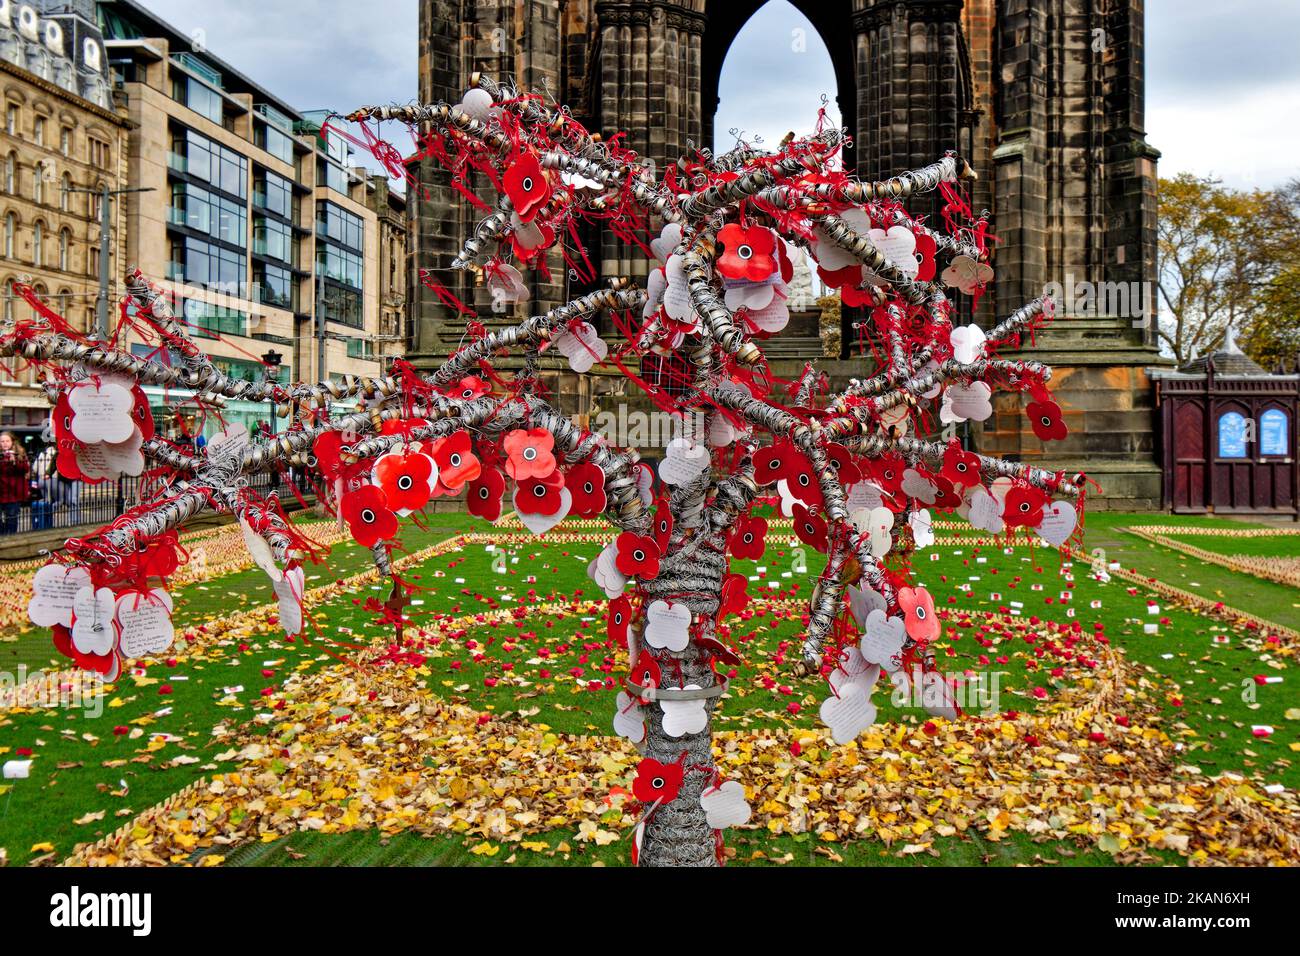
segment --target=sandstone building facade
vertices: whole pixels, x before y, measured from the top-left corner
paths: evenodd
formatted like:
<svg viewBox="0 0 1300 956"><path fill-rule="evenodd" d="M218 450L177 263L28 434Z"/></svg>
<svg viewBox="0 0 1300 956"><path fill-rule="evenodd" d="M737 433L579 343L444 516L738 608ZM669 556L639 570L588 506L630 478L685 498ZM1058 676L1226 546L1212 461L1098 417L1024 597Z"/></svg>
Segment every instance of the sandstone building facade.
<svg viewBox="0 0 1300 956"><path fill-rule="evenodd" d="M0 0L0 95L4 113L0 136L0 287L4 319L28 315L29 306L13 292L15 283L29 285L80 332L93 326L100 271L101 196L88 190L115 189L125 180L130 122L111 97L106 52L91 9L58 1L41 4ZM31 433L39 431L50 409L33 371L12 358L0 370L0 429ZM117 240L124 232L125 210L111 209L110 275L118 278L124 265Z"/></svg>

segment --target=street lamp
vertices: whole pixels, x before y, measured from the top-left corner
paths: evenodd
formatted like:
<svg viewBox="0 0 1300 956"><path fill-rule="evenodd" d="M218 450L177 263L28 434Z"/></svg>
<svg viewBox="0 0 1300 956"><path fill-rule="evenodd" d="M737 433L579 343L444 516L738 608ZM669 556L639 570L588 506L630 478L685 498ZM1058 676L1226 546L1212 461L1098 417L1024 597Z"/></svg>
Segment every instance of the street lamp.
<svg viewBox="0 0 1300 956"><path fill-rule="evenodd" d="M278 381L279 372L283 359L282 354L272 349L270 349L260 357L264 366L264 373L268 382ZM269 431L272 436L276 435L277 421L277 408L275 398L271 397L269 401L270 410ZM272 468L271 479L271 489L277 489L279 484L279 471Z"/></svg>

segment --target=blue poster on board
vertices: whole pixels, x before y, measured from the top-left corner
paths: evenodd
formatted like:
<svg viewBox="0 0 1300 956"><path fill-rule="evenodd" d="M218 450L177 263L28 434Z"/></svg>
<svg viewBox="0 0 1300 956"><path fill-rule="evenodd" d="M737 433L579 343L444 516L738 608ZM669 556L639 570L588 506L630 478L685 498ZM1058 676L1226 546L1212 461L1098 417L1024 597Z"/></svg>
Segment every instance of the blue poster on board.
<svg viewBox="0 0 1300 956"><path fill-rule="evenodd" d="M1247 458L1246 443L1246 420L1242 415L1236 412L1228 412L1220 416L1218 423L1218 458Z"/></svg>
<svg viewBox="0 0 1300 956"><path fill-rule="evenodd" d="M1284 456L1289 454L1288 430L1288 416L1286 412L1280 409L1273 408L1265 411L1260 418L1260 454L1267 456L1273 455Z"/></svg>

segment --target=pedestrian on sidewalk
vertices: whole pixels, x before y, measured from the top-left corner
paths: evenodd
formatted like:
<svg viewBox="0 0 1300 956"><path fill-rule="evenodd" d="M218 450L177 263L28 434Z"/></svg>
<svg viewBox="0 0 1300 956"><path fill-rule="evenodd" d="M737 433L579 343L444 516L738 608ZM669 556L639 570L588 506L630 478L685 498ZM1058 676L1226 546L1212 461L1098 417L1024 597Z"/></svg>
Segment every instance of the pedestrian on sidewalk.
<svg viewBox="0 0 1300 956"><path fill-rule="evenodd" d="M22 506L30 501L32 496L31 469L25 450L11 431L0 432L0 534L16 534Z"/></svg>

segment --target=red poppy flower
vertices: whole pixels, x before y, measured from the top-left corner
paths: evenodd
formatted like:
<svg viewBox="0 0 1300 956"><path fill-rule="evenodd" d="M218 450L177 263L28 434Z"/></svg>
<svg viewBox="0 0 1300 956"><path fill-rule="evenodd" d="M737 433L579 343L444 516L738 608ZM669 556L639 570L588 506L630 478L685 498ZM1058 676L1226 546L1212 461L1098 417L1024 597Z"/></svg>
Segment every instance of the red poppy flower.
<svg viewBox="0 0 1300 956"><path fill-rule="evenodd" d="M445 388L443 393L449 397L465 400L471 400L488 394L491 390L489 385L477 376L465 376Z"/></svg>
<svg viewBox="0 0 1300 956"><path fill-rule="evenodd" d="M415 452L390 452L378 458L374 466L375 483L382 489L387 504L393 511L414 511L424 507L430 498L431 485L434 480L434 463L426 454Z"/></svg>
<svg viewBox="0 0 1300 956"><path fill-rule="evenodd" d="M62 624L55 624L52 628L53 642L57 652L72 660L80 669L100 674L106 681L114 681L120 676L121 666L121 659L116 648L103 655L89 654L79 651L73 642L70 629Z"/></svg>
<svg viewBox="0 0 1300 956"><path fill-rule="evenodd" d="M825 285L832 288L841 288L845 286L855 286L862 281L862 266L858 264L853 264L837 270L827 270L818 265L817 273Z"/></svg>
<svg viewBox="0 0 1300 956"><path fill-rule="evenodd" d="M523 222L529 222L550 196L551 190L550 184L535 153L526 152L512 163L503 176L503 185L516 213Z"/></svg>
<svg viewBox="0 0 1300 956"><path fill-rule="evenodd" d="M415 429L429 426L429 421L422 419L385 419L380 426L380 434L385 436L394 435L400 435L409 438L410 433Z"/></svg>
<svg viewBox="0 0 1300 956"><path fill-rule="evenodd" d="M610 601L607 613L607 634L623 647L627 647L627 636L628 628L632 618L632 609L630 600L625 596L621 596Z"/></svg>
<svg viewBox="0 0 1300 956"><path fill-rule="evenodd" d="M481 472L481 463L472 451L470 437L467 431L461 430L433 442L429 450L438 466L438 481L446 488L454 492L467 482L475 480Z"/></svg>
<svg viewBox="0 0 1300 956"><path fill-rule="evenodd" d="M918 264L918 271L915 279L921 282L932 281L936 274L936 260L937 244L935 239L928 234L918 232L915 236L916 241L915 254Z"/></svg>
<svg viewBox="0 0 1300 956"><path fill-rule="evenodd" d="M734 558L760 560L765 549L765 538L768 528L767 519L760 517L742 517L737 520L731 541L731 551Z"/></svg>
<svg viewBox="0 0 1300 956"><path fill-rule="evenodd" d="M962 504L962 496L954 488L951 482L941 475L933 475L931 480L935 488L935 498L931 505L934 509L943 510L951 510Z"/></svg>
<svg viewBox="0 0 1300 956"><path fill-rule="evenodd" d="M180 564L178 552L180 546L177 532L171 531L161 536L143 551L137 555L140 574L145 577L167 577L175 573Z"/></svg>
<svg viewBox="0 0 1300 956"><path fill-rule="evenodd" d="M844 305L853 308L874 306L877 301L873 286L868 283L846 285L840 289L841 300Z"/></svg>
<svg viewBox="0 0 1300 956"><path fill-rule="evenodd" d="M786 476L790 460L798 453L790 443L782 440L758 450L753 457L755 472L754 480L760 486L770 484Z"/></svg>
<svg viewBox="0 0 1300 956"><path fill-rule="evenodd" d="M553 453L554 437L548 430L540 428L516 429L505 434L502 443L508 457L505 466L508 475L517 481L531 477L543 478L556 470L556 461Z"/></svg>
<svg viewBox="0 0 1300 956"><path fill-rule="evenodd" d="M836 473L840 484L846 486L854 484L861 480L863 476L857 462L852 454L842 445L835 443L829 443L825 449L829 462Z"/></svg>
<svg viewBox="0 0 1300 956"><path fill-rule="evenodd" d="M718 612L719 619L730 613L739 613L749 604L749 597L747 591L748 580L744 575L733 573L727 575L723 581Z"/></svg>
<svg viewBox="0 0 1300 956"><path fill-rule="evenodd" d="M905 628L908 636L918 643L926 643L939 637L939 622L935 612L933 598L924 587L913 588L905 587L898 590L897 599L904 616Z"/></svg>
<svg viewBox="0 0 1300 956"><path fill-rule="evenodd" d="M810 508L820 507L823 503L823 496L817 475L807 457L795 450L787 460L787 467L784 475L790 495Z"/></svg>
<svg viewBox="0 0 1300 956"><path fill-rule="evenodd" d="M658 688L661 683L661 672L657 661L648 653L643 652L638 655L636 662L629 671L628 680L633 684L644 689L653 687Z"/></svg>
<svg viewBox="0 0 1300 956"><path fill-rule="evenodd" d="M565 478L565 483L570 492L572 503L570 512L584 518L592 518L603 512L607 504L607 498L605 490L605 473L596 465L588 460L571 468Z"/></svg>
<svg viewBox="0 0 1300 956"><path fill-rule="evenodd" d="M74 439L61 440L57 443L58 449L56 453L56 466L59 473L63 478L72 481L81 481L91 484L97 484L107 479L88 479L82 474L76 459L76 449L81 446Z"/></svg>
<svg viewBox="0 0 1300 956"><path fill-rule="evenodd" d="M821 552L826 552L828 548L827 535L827 524L821 517L810 513L801 503L794 503L792 511L795 533L800 540Z"/></svg>
<svg viewBox="0 0 1300 956"><path fill-rule="evenodd" d="M1063 420L1060 406L1055 401L1046 398L1042 400L1029 403L1026 408L1034 434L1040 441L1063 440L1068 435L1068 430Z"/></svg>
<svg viewBox="0 0 1300 956"><path fill-rule="evenodd" d="M132 389L134 401L132 416L134 423L140 430L143 440L151 440L155 435L155 425L147 396L139 385L135 385Z"/></svg>
<svg viewBox="0 0 1300 956"><path fill-rule="evenodd" d="M341 432L337 430L329 430L317 435L313 442L313 453L317 461L318 467L322 474L332 480L341 476L344 467L340 459L340 455L343 444L343 437Z"/></svg>
<svg viewBox="0 0 1300 956"><path fill-rule="evenodd" d="M970 487L980 483L980 461L978 455L963 449L957 440L953 439L947 445L940 474L955 487L963 488Z"/></svg>
<svg viewBox="0 0 1300 956"><path fill-rule="evenodd" d="M60 441L73 439L71 428L74 412L70 404L70 392L61 392L51 413L51 419L54 437Z"/></svg>
<svg viewBox="0 0 1300 956"><path fill-rule="evenodd" d="M661 553L659 547L653 538L636 534L632 532L623 532L616 538L616 566L621 573L628 577L635 577L645 580L651 580L658 576Z"/></svg>
<svg viewBox="0 0 1300 956"><path fill-rule="evenodd" d="M504 476L495 468L490 467L482 470L477 480L470 482L467 498L468 512L492 523L500 517L505 486Z"/></svg>
<svg viewBox="0 0 1300 956"><path fill-rule="evenodd" d="M555 236L554 229L548 225L538 222L536 226L541 235L541 241L535 246L531 247L522 245L518 239L518 230L512 231L510 238L511 245L516 257L524 262L528 262L543 252L553 244Z"/></svg>
<svg viewBox="0 0 1300 956"><path fill-rule="evenodd" d="M900 493L903 474L907 467L906 463L901 456L893 455L888 455L871 462L869 466L871 476L878 485L891 494Z"/></svg>
<svg viewBox="0 0 1300 956"><path fill-rule="evenodd" d="M1007 527L1029 526L1034 527L1041 523L1045 506L1047 502L1047 495L1040 490L1027 484L1016 484L1008 491L1003 507L1003 520Z"/></svg>
<svg viewBox="0 0 1300 956"><path fill-rule="evenodd" d="M543 477L531 477L516 481L518 490L515 499L516 506L525 513L551 516L556 514L563 505L561 492L564 488L564 479L562 473L554 469L550 474Z"/></svg>
<svg viewBox="0 0 1300 956"><path fill-rule="evenodd" d="M652 525L652 535L662 554L666 552L671 539L674 522L671 514L669 500L665 497L661 497L656 501L654 517Z"/></svg>
<svg viewBox="0 0 1300 956"><path fill-rule="evenodd" d="M398 532L398 519L389 507L384 491L376 485L366 485L343 496L340 509L354 539L364 547L371 547L381 540L389 540ZM428 492L427 478L423 486Z"/></svg>
<svg viewBox="0 0 1300 956"><path fill-rule="evenodd" d="M669 803L676 799L683 780L683 766L679 763L665 764L646 756L638 765L637 772L633 785L633 793L636 799L647 806L658 802Z"/></svg>
<svg viewBox="0 0 1300 956"><path fill-rule="evenodd" d="M771 231L761 226L742 227L735 222L722 227L717 237L726 247L717 261L717 269L722 276L732 279L745 279L756 282L765 280L778 268L773 254L775 247L775 237Z"/></svg>

